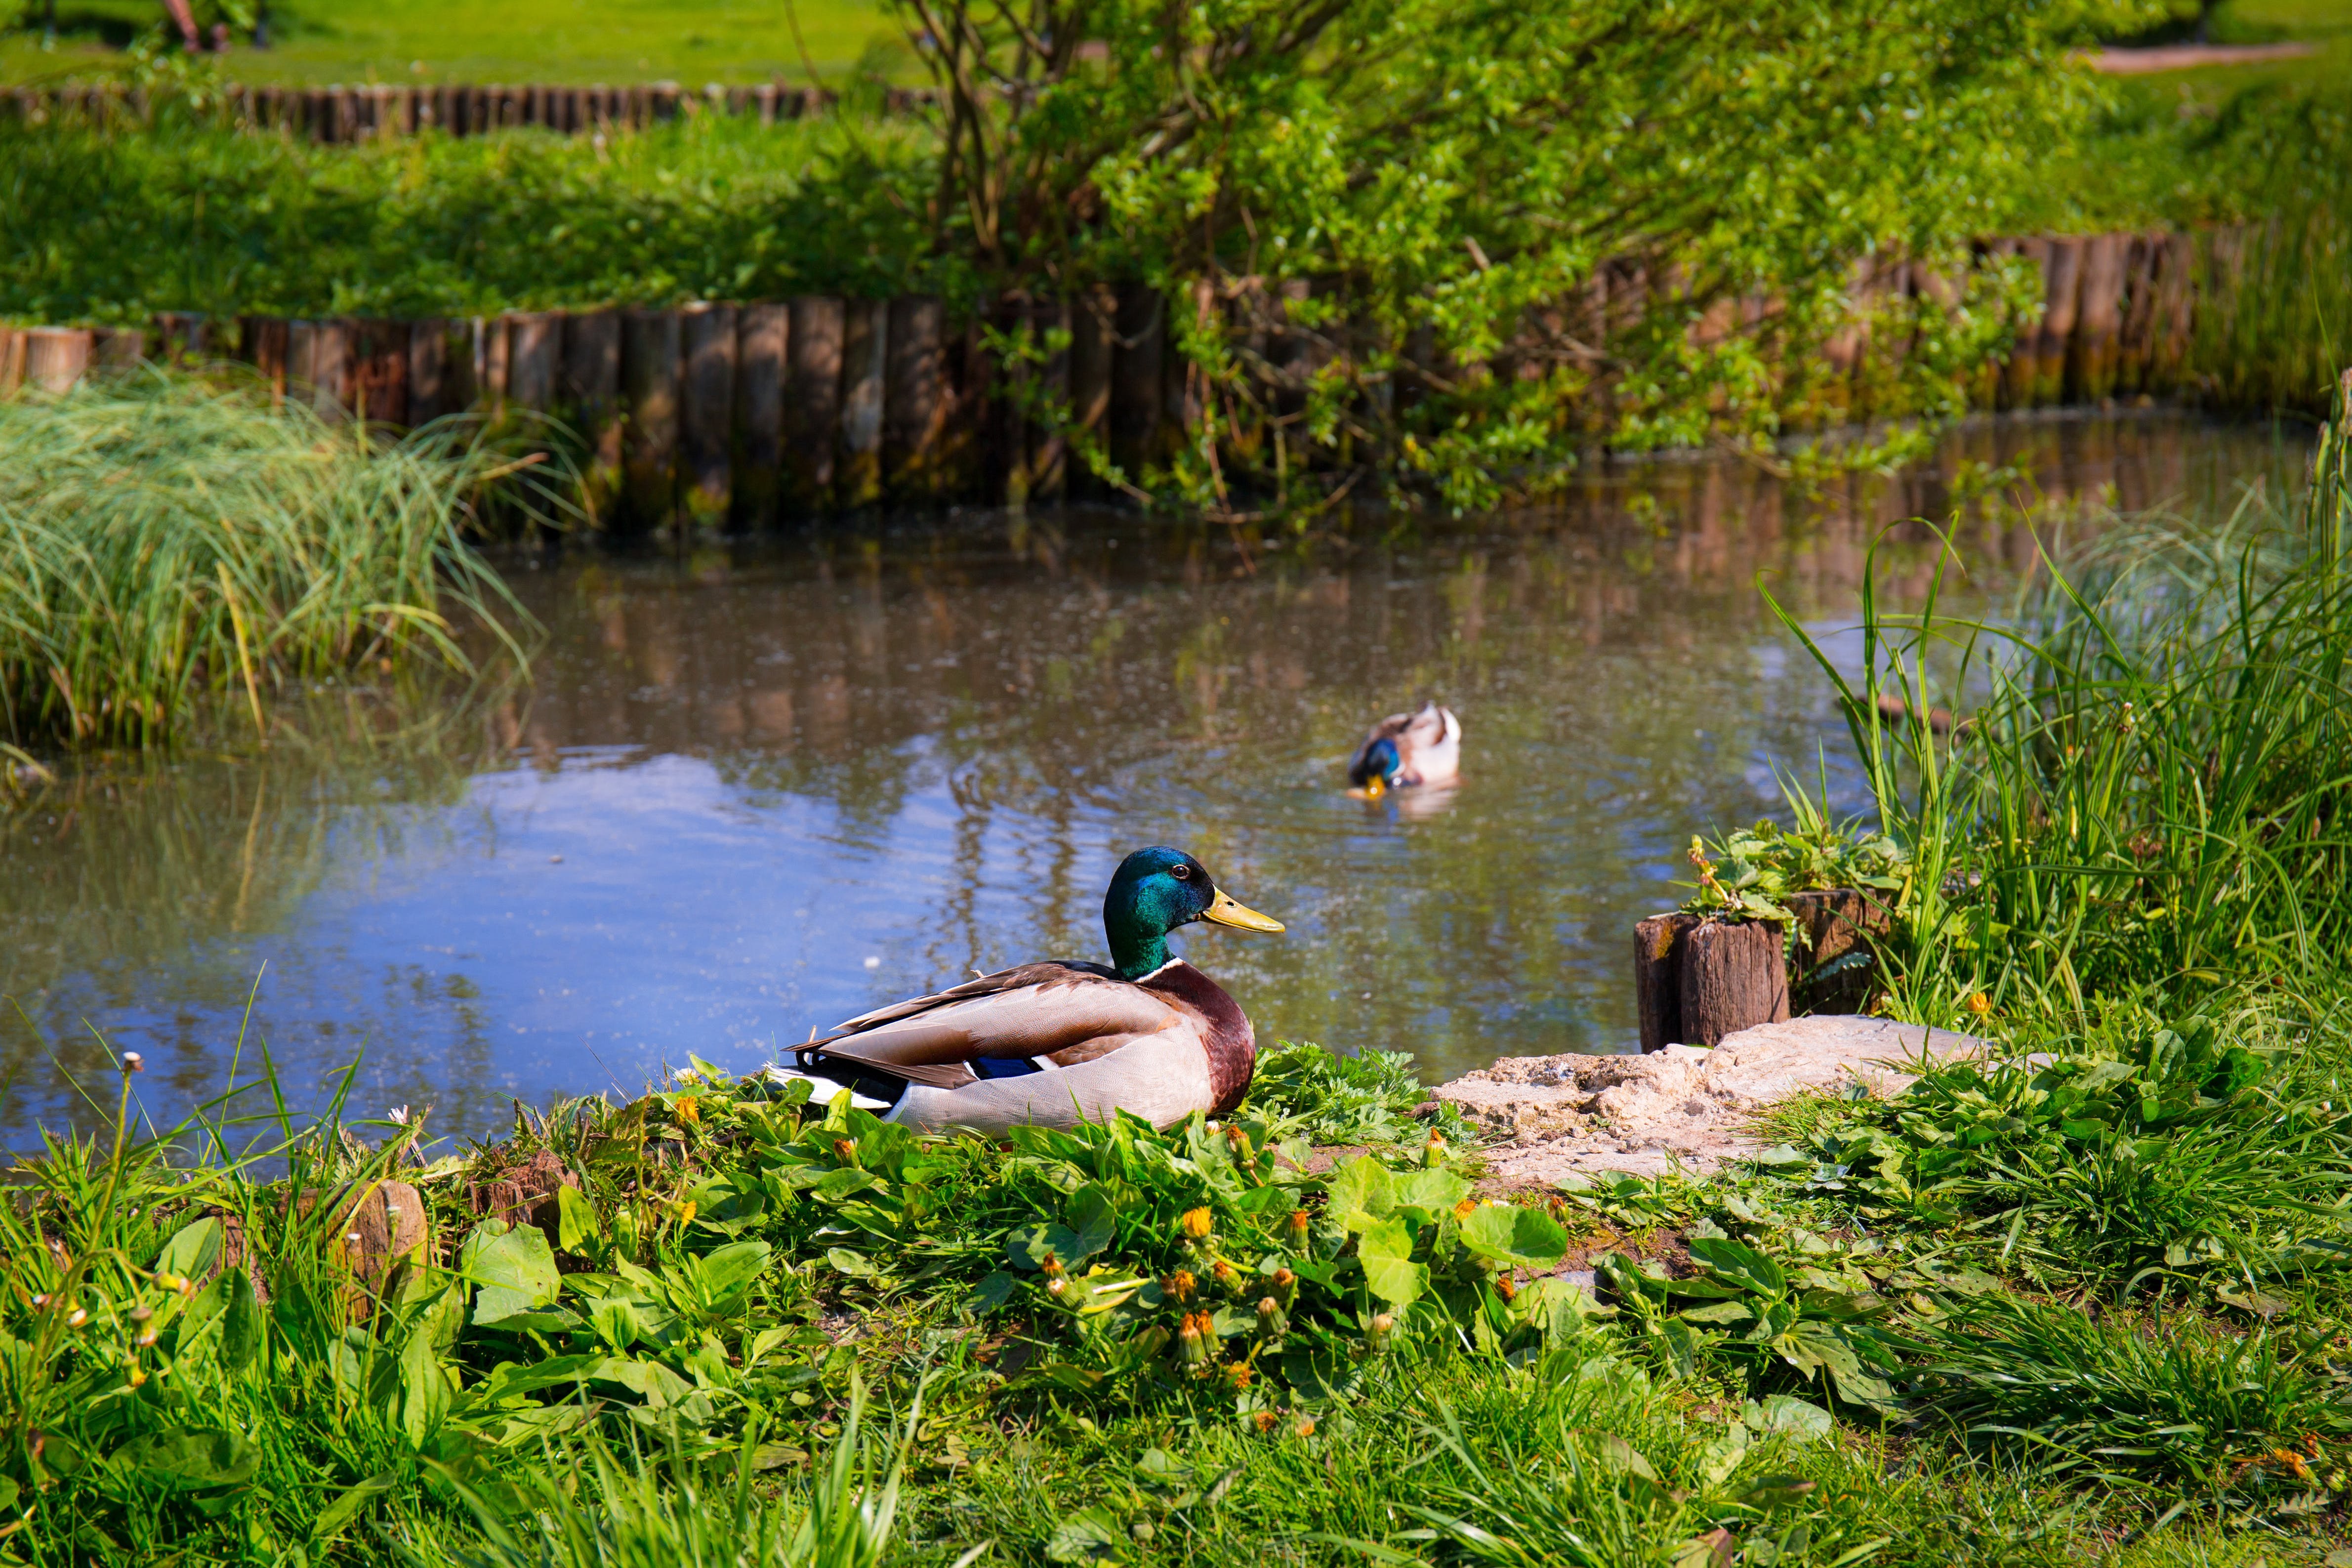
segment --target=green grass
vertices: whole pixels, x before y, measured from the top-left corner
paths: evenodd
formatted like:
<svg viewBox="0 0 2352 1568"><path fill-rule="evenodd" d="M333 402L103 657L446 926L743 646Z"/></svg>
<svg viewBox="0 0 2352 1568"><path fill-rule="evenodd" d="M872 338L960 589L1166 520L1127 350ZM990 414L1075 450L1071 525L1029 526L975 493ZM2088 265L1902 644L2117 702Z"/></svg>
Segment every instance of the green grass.
<svg viewBox="0 0 2352 1568"><path fill-rule="evenodd" d="M235 708L266 731L268 701L288 686L358 668L387 674L416 658L464 669L471 661L459 639L465 621L492 628L524 618L503 584L468 544L479 505L510 461L467 421L441 422L395 442L320 418L295 402L273 410L265 392L141 373L127 379L102 378L60 397L27 391L0 403L0 731L11 744L157 742Z"/></svg>
<svg viewBox="0 0 2352 1568"><path fill-rule="evenodd" d="M491 7L453 0L268 0L274 47L264 51L247 48L242 32L225 68L233 80L309 84L376 82L626 83L674 79L691 87L783 79L799 84L808 78L782 0L524 0ZM158 8L121 0L58 0L60 40L53 53L39 47L40 0L0 0L0 82L101 73L121 64L122 42L158 20ZM827 81L846 75L863 60L903 75L910 65L900 26L874 0L795 0L809 58ZM202 21L221 14L220 5L197 0Z"/></svg>
<svg viewBox="0 0 2352 1568"><path fill-rule="evenodd" d="M877 297L946 279L928 250L919 192L929 165L926 138L905 123L866 126L832 119L767 129L733 118L708 119L616 138L608 147L542 132L463 139L431 137L391 147L327 148L189 126L156 136L0 125L0 201L28 218L0 232L0 313L32 321L142 321L157 310L412 316L827 292Z"/></svg>

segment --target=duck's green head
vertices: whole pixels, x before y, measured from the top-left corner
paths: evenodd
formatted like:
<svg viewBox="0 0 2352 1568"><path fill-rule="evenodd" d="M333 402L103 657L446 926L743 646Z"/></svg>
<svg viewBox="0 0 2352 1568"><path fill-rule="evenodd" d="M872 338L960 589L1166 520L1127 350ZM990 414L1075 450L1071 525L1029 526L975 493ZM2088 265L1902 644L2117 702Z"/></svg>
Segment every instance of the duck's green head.
<svg viewBox="0 0 2352 1568"><path fill-rule="evenodd" d="M1131 980L1150 973L1170 961L1165 936L1181 926L1201 921L1256 931L1282 931L1283 923L1244 907L1215 886L1205 868L1191 855L1165 846L1142 848L1127 857L1115 875L1105 898L1104 919L1113 962L1122 977Z"/></svg>

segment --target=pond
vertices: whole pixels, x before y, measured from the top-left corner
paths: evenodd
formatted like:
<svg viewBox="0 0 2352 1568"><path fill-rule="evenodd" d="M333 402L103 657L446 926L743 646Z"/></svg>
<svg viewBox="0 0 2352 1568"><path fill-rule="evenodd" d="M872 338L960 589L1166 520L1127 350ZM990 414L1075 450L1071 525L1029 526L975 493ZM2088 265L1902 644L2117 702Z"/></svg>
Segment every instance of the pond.
<svg viewBox="0 0 2352 1568"><path fill-rule="evenodd" d="M739 1071L869 1005L1034 957L1102 958L1101 892L1120 856L1151 842L1190 848L1238 899L1288 923L1279 937L1191 927L1176 945L1244 1002L1261 1037L1412 1052L1432 1082L1506 1055L1631 1048L1630 926L1679 899L1688 839L1776 811L1783 772L1826 777L1843 807L1860 805L1829 685L1758 594L1758 578L1839 651L1874 538L1897 598L1916 600L1936 567L1935 532L1963 485L2012 497L1962 511L1960 605L1995 610L2047 536L2100 504L2224 510L2246 483L2287 481L2303 458L2300 436L2154 416L1975 422L1915 471L1804 494L1729 460L1610 464L1543 509L1461 521L1361 514L1280 539L1106 511L830 524L781 541L635 557L583 551L508 562L517 592L546 629L527 683L469 697L320 689L265 750L85 767L0 822L2 1142L96 1114L113 1091L96 1037L145 1056L142 1103L163 1124L269 1062L298 1110L324 1104L350 1064L349 1114L431 1104L437 1132L481 1135L554 1093L631 1092L690 1054ZM1343 793L1342 763L1370 721L1432 695L1455 707L1465 727L1464 784L1446 799L1360 801Z"/></svg>

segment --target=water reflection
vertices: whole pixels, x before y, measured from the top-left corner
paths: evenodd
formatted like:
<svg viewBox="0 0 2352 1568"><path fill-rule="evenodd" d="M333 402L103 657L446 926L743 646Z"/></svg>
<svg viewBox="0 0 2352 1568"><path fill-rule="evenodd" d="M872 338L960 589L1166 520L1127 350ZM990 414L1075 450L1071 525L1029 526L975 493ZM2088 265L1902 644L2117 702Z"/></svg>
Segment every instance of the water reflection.
<svg viewBox="0 0 2352 1568"><path fill-rule="evenodd" d="M1101 957L1100 892L1119 856L1148 841L1182 845L1290 934L1244 941L1194 927L1178 943L1245 1002L1263 1036L1413 1050L1434 1075L1518 1052L1619 1049L1633 1034L1625 954L1632 921L1672 900L1687 837L1771 809L1779 768L1823 766L1849 801L1853 786L1821 681L1758 600L1757 574L1812 625L1842 624L1873 537L2003 466L2029 467L2061 510L2093 497L2219 506L2240 479L2291 474L2298 452L2259 433L2136 420L1987 424L1958 434L1924 471L1804 499L1739 466L1677 462L1597 475L1548 510L1459 523L1366 519L1297 541L1116 515L966 518L917 527L849 530L677 560L586 559L516 574L551 636L529 689L469 706L323 694L336 718L256 756L84 776L0 825L0 984L33 1020L0 1023L9 1090L0 1136L71 1112L58 1070L98 1064L83 1022L149 1057L149 1102L161 1117L220 1087L256 971L255 1032L303 1097L365 1047L358 1104L436 1103L438 1129L480 1132L502 1121L503 1096L626 1088L691 1052L737 1068L874 1003L1036 956ZM1464 782L1451 793L1349 799L1342 766L1370 721L1432 695L1465 720ZM2035 562L2035 536L2013 508L1976 509L1958 537L1979 600ZM1923 593L1937 556L1931 530L1895 525L1884 559L1901 594Z"/></svg>

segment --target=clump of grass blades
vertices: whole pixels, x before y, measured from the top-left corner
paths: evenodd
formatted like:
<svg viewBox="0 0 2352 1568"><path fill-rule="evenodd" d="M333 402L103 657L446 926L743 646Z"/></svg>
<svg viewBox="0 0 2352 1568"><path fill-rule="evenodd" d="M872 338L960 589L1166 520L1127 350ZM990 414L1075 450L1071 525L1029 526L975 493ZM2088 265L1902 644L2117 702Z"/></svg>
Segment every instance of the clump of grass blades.
<svg viewBox="0 0 2352 1568"><path fill-rule="evenodd" d="M418 657L457 668L471 668L456 617L480 622L520 654L509 626L528 618L493 570L467 543L481 498L516 466L469 421L439 422L394 441L356 426L330 424L302 406L272 407L257 390L145 372L51 397L33 394L0 403L0 725L12 743L158 741L184 727L205 695L236 696L261 726L265 692L362 664Z"/></svg>
<svg viewBox="0 0 2352 1568"><path fill-rule="evenodd" d="M2324 434L2309 500L2299 514L2255 496L2219 532L2118 519L2100 554L2053 573L2003 621L1939 617L1934 593L1916 616L1884 611L1869 573L1863 591L1864 676L1850 681L1784 609L1780 613L1832 678L1864 764L1880 819L1916 862L1887 957L1897 1005L1927 1022L1960 1022L1968 998L2013 1015L2080 1019L2091 996L2157 990L2186 999L2231 981L2329 972L2352 937L2352 780L2342 765L2352 743L2352 491L2343 479L2344 411ZM1941 736L1916 716L1973 698L1969 721ZM1951 673L1932 693L1929 668L1937 661Z"/></svg>
<svg viewBox="0 0 2352 1568"><path fill-rule="evenodd" d="M2301 1490L2314 1484L2314 1468L2352 1428L2335 1380L2307 1365L2268 1328L2241 1337L2197 1319L2095 1321L2070 1305L2034 1302L1999 1293L1978 1298L1968 1311L1928 1326L1919 1333L1927 1407L1954 1423L1970 1442L2030 1454L2057 1470L2118 1481L2226 1489L2259 1486Z"/></svg>

